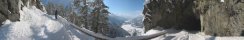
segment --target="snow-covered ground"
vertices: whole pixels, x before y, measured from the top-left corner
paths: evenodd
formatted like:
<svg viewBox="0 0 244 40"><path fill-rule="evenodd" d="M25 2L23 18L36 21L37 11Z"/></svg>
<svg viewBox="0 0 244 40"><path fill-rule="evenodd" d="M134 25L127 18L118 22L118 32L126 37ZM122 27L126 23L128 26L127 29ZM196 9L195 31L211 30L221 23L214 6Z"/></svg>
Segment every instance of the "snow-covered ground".
<svg viewBox="0 0 244 40"><path fill-rule="evenodd" d="M206 35L202 32L189 32L182 30L168 29L164 29L160 27L155 28L157 29L152 29L148 31L145 33L144 34L144 29L143 28L139 28L131 25L134 25L132 24L123 24L121 27L129 33L130 33L131 36L137 36L150 35L161 32L167 33L166 34L158 36L158 37L151 39L152 40L243 40L244 38L244 37L237 36L233 37L235 36L229 37L218 37L207 35Z"/></svg>
<svg viewBox="0 0 244 40"><path fill-rule="evenodd" d="M94 35L98 37L105 38L112 40L126 40L141 39L145 39L157 36L159 36L150 40L243 40L244 38L244 37L217 37L206 35L205 34L200 32L195 34L184 31L175 30L171 29L159 30L152 30L154 29L147 31L149 32L143 33L143 28L139 28L131 26L130 24L126 24L121 27L126 30L132 34L139 32L140 36L124 37L108 38L108 37L95 34L89 31L84 31L88 33L84 33L79 30L76 29L78 28L74 28L74 25L69 24L65 19L59 16L58 19L55 19L53 15L47 15L46 12L43 12L35 7L36 6L32 6L30 7L23 7L23 10L20 11L20 21L16 22L12 22L8 20L6 20L3 24L0 29L0 40L94 40L94 37L88 36L91 35L95 36ZM165 33L163 32L167 33L165 35L161 35ZM86 30L84 29L80 28L83 30Z"/></svg>
<svg viewBox="0 0 244 40"><path fill-rule="evenodd" d="M224 2L224 0L219 1L222 2Z"/></svg>
<svg viewBox="0 0 244 40"><path fill-rule="evenodd" d="M1 24L3 24L0 28L0 40L95 40L95 38L98 38L110 40L127 40L125 39L132 40L138 40L148 38L150 38L161 35L164 33L159 33L151 35L140 36L128 37L120 37L112 38L102 35L98 33L95 33L84 28L79 27L69 22L65 19L60 16L57 17L57 20L54 15L49 15L45 13L47 13L46 10L41 10L35 7L36 6L31 6L27 5L27 6L22 7L20 11L20 21L14 22L10 22L12 21L6 20L6 21ZM22 5L21 2L18 4ZM20 6L19 7L20 9Z"/></svg>
<svg viewBox="0 0 244 40"><path fill-rule="evenodd" d="M142 28L133 27L131 24L125 24L121 26L121 27L129 33L130 33L131 37L132 36L142 35L144 33L144 29Z"/></svg>
<svg viewBox="0 0 244 40"><path fill-rule="evenodd" d="M49 15L42 11L38 9L34 6L25 6L19 11L20 13L20 21L14 22L12 22L8 20L6 20L3 24L0 29L0 40L95 40L95 38L98 38L110 40L134 40L147 39L152 38L163 34L165 33L157 33L150 35L137 36L127 37L120 37L112 38L102 35L98 33L95 33L84 28L81 28L69 22L65 19L60 16L59 15L57 19L55 19L53 15Z"/></svg>
<svg viewBox="0 0 244 40"><path fill-rule="evenodd" d="M66 21L65 19L59 16L58 19L55 19L54 16L50 15L47 15L46 12L44 12L38 9L34 6L29 6L31 7L23 7L23 10L18 11L20 12L20 21L16 22L12 22L8 20L7 20L2 24L5 24L1 26L0 31L1 31L0 34L0 40L93 40L94 38L90 36L86 35L83 33L77 30L71 26L65 23L61 22L62 21Z"/></svg>
<svg viewBox="0 0 244 40"><path fill-rule="evenodd" d="M244 38L244 37L237 36L227 37L218 37L207 35L206 35L202 32L190 33L186 31L182 30L167 29L163 30L156 30L152 29L148 31L144 34L142 35L148 35L153 34L158 32L162 32L162 31L167 33L164 35L162 35L158 37L151 39L152 40L243 40Z"/></svg>
<svg viewBox="0 0 244 40"><path fill-rule="evenodd" d="M183 30L175 30L171 29L159 30L153 30L155 29L150 30L145 33L144 32L143 28L134 27L130 24L126 24L122 25L122 28L129 32L132 36L124 37L108 38L108 37L102 35L96 34L90 31L83 31L86 29L82 28L78 29L74 24L70 24L68 21L63 18L59 16L58 15L58 19L55 19L53 15L47 15L46 12L44 12L38 9L34 6L30 6L26 7L23 7L23 10L20 10L20 21L14 22L7 20L6 21L1 24L3 24L0 28L0 40L93 40L95 39L94 36L96 37L105 38L112 40L126 40L141 39L145 39L155 37L157 38L150 39L153 40L243 40L244 38L244 37L217 37L206 35L205 34L201 32L197 33L190 33ZM161 35L165 33L167 34L163 35ZM132 35L137 35L135 36ZM158 37L156 37L157 35ZM91 37L92 36L94 37Z"/></svg>

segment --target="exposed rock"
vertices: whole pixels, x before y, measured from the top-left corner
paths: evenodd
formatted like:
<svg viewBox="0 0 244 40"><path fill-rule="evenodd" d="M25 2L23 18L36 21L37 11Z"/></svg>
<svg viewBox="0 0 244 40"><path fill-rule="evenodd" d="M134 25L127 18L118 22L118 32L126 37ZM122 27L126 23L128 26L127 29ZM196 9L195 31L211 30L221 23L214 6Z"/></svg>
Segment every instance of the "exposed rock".
<svg viewBox="0 0 244 40"><path fill-rule="evenodd" d="M145 4L143 13L145 17L144 21L145 31L149 30L156 27L157 26L159 26L165 28L174 28L179 29L194 30L200 30L200 23L199 16L196 14L194 14L193 9L194 5L193 7L194 3L192 2L195 0L149 0L149 3Z"/></svg>
<svg viewBox="0 0 244 40"><path fill-rule="evenodd" d="M18 4L18 0L1 0L0 3L0 17L1 15L0 23L3 24L1 23L7 19L11 20L12 21L18 21L19 19L19 11Z"/></svg>
<svg viewBox="0 0 244 40"><path fill-rule="evenodd" d="M144 10L143 12L145 16L144 25L146 28L144 29L148 30L157 26L163 27L166 28L173 28L171 27L178 29L185 29L187 30L198 29L196 30L200 29L200 23L201 25L201 30L207 34L209 35L224 36L239 36L243 35L244 25L244 4L243 0L149 0L149 4L145 4Z"/></svg>
<svg viewBox="0 0 244 40"><path fill-rule="evenodd" d="M21 7L19 9L19 6L20 0L0 0L0 19L1 17L0 22L2 25L2 22L8 19L11 21L16 22L14 21L19 21L20 16L19 11L21 8ZM39 0L22 0L24 4L20 6L22 6L23 8L23 5L26 5L28 1L35 1L30 3L28 4L34 4L31 6L36 6L37 8L42 9L43 7L41 5Z"/></svg>
<svg viewBox="0 0 244 40"><path fill-rule="evenodd" d="M225 36L240 36L242 31L243 31L244 27L244 3L242 1L244 0L223 0L221 3L221 0L197 0L196 3L196 8L195 12L200 14L201 22L201 26L204 28L202 29L206 34L210 35Z"/></svg>
<svg viewBox="0 0 244 40"><path fill-rule="evenodd" d="M39 9L43 11L44 11L43 8L42 4L41 4L40 0L22 0L23 4L23 5L28 6L28 5L33 6L35 6Z"/></svg>

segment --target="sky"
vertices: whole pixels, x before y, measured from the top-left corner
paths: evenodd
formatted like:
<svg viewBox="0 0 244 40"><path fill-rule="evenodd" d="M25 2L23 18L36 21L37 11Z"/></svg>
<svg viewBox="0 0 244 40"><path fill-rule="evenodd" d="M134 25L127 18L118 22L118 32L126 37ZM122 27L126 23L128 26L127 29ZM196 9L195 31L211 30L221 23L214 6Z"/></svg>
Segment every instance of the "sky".
<svg viewBox="0 0 244 40"><path fill-rule="evenodd" d="M109 11L113 14L126 17L135 17L141 14L143 10L143 6L144 0L104 0L105 5L109 7Z"/></svg>
<svg viewBox="0 0 244 40"><path fill-rule="evenodd" d="M133 18L138 16L142 14L144 4L143 6L144 2L144 0L104 0L105 5L109 7L109 12L111 12L113 14L124 17L129 18ZM70 2L73 2L69 0L70 1L64 0L43 0L41 1L45 4L49 3L47 2L49 1L57 3L63 4L67 6L68 6Z"/></svg>
<svg viewBox="0 0 244 40"><path fill-rule="evenodd" d="M41 2L45 5L47 5L49 1L50 2L59 4L63 4L65 7L70 6L71 6L71 4L72 0L41 0Z"/></svg>

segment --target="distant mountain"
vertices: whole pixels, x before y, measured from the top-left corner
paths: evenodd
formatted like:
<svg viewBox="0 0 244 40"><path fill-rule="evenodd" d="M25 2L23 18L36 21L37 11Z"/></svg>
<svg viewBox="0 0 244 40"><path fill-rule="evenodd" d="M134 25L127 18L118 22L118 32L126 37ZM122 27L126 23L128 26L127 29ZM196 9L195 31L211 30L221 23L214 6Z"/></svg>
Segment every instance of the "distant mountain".
<svg viewBox="0 0 244 40"><path fill-rule="evenodd" d="M113 34L111 36L123 37L128 36L132 36L141 35L142 32L143 34L143 28L142 30L143 26L143 16L138 16L134 18L126 18L122 16L113 14L110 14L108 18L109 18L110 27L111 29L109 30L114 30L109 34Z"/></svg>
<svg viewBox="0 0 244 40"><path fill-rule="evenodd" d="M113 14L109 14L108 18L109 20L109 24L110 30L114 30L110 32L110 36L115 37L124 37L130 35L127 31L122 28L121 27L122 24L127 20L129 19L124 18L124 17Z"/></svg>
<svg viewBox="0 0 244 40"><path fill-rule="evenodd" d="M129 20L125 21L126 22L122 24L130 24L134 27L142 28L143 26L143 16L138 16L134 18Z"/></svg>
<svg viewBox="0 0 244 40"><path fill-rule="evenodd" d="M124 21L126 22L122 24L121 28L122 28L128 32L129 34L130 32L130 36L135 36L142 35L144 32L143 25L144 27L143 22L143 16L137 16L137 17L130 19L126 21Z"/></svg>
<svg viewBox="0 0 244 40"><path fill-rule="evenodd" d="M113 14L110 14L108 18L109 18L109 22L111 26L120 26L127 20L129 19Z"/></svg>

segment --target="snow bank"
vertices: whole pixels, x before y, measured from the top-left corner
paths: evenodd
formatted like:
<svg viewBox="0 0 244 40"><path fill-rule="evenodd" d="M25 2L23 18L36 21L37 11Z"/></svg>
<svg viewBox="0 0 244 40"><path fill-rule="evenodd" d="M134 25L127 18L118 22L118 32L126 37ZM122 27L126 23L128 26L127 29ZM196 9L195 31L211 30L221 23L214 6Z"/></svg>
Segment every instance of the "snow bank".
<svg viewBox="0 0 244 40"><path fill-rule="evenodd" d="M133 40L148 39L156 37L163 34L164 33L158 33L150 35L137 36L127 37L120 37L112 38L96 33L95 33L84 28L81 28L69 22L63 18L59 16L58 15L58 19L55 19L53 15L47 15L46 12L43 12L35 7L36 6L31 6L25 7L25 6L19 11L20 13L20 21L14 22L12 22L8 20L6 20L3 24L0 29L0 40L95 40L95 38L100 38L110 40L125 40L123 39ZM141 28L140 30L142 30Z"/></svg>
<svg viewBox="0 0 244 40"><path fill-rule="evenodd" d="M2 23L3 24L10 24L11 22L11 21L7 19L7 20Z"/></svg>
<svg viewBox="0 0 244 40"><path fill-rule="evenodd" d="M129 32L131 36L136 36L140 35L144 33L144 30L141 28L134 27L130 24L125 24L120 27L122 28L128 32Z"/></svg>
<svg viewBox="0 0 244 40"><path fill-rule="evenodd" d="M163 32L161 31L166 32L168 33L164 35L161 35L161 36L151 39L152 40L243 40L244 38L244 37L218 37L207 35L205 35L205 34L201 32L195 33L196 34L190 33L189 32L182 30L184 31L180 30L169 29L163 30L154 30L152 29L150 30L143 35L148 35L157 33L158 32Z"/></svg>
<svg viewBox="0 0 244 40"><path fill-rule="evenodd" d="M224 0L220 0L220 2L224 2Z"/></svg>
<svg viewBox="0 0 244 40"><path fill-rule="evenodd" d="M1 33L0 31L0 40L94 40L94 38L83 33L77 30L68 24L61 21L66 21L66 20L59 16L60 19L54 19L54 16L52 15L47 15L46 12L44 12L38 9L34 6L29 6L31 7L23 7L23 10L18 11L20 12L20 21L14 22L8 21L10 20L6 20L3 24L0 29Z"/></svg>
<svg viewBox="0 0 244 40"><path fill-rule="evenodd" d="M152 29L148 31L143 35L149 35L154 34L162 31Z"/></svg>
<svg viewBox="0 0 244 40"><path fill-rule="evenodd" d="M31 31L30 27L27 27L31 25L26 22L12 22L14 23L10 23L2 26L0 32L1 30L0 35L1 35L0 40L5 40L3 39L7 40L5 39L10 40L31 40L30 36L31 37L32 34L33 36L32 29ZM9 27L8 28L8 26L9 26ZM15 26L15 27L14 28L14 26ZM18 26L20 27L17 27ZM21 26L22 26L22 27L21 28Z"/></svg>

